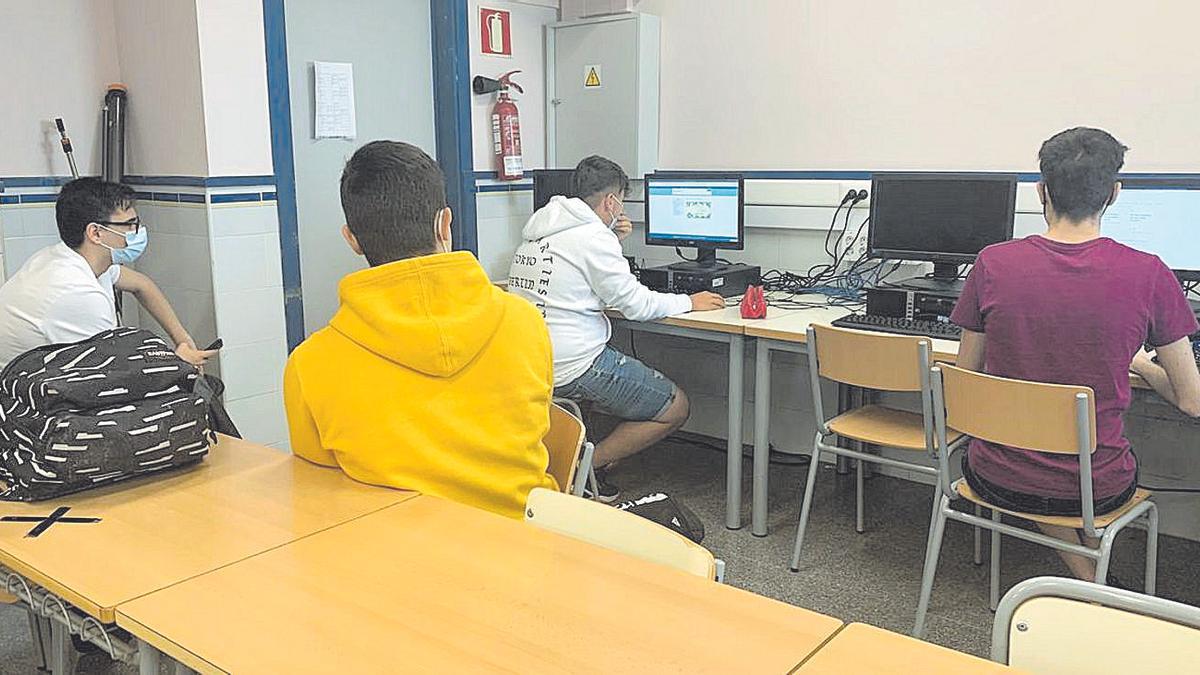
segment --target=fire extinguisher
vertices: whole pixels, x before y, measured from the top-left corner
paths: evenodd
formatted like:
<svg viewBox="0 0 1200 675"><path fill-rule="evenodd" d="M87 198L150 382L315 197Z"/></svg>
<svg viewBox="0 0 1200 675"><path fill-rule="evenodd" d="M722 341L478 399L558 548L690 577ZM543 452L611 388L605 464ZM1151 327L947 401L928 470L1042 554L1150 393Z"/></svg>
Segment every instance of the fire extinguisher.
<svg viewBox="0 0 1200 675"><path fill-rule="evenodd" d="M511 81L511 76L522 71L512 71L501 75L498 79L476 76L473 81L473 90L475 94L499 93L491 115L491 122L493 138L493 151L496 158L498 178L502 180L515 180L523 177L523 164L520 133L520 124L518 108L509 95L510 87L523 94L523 89L517 84Z"/></svg>

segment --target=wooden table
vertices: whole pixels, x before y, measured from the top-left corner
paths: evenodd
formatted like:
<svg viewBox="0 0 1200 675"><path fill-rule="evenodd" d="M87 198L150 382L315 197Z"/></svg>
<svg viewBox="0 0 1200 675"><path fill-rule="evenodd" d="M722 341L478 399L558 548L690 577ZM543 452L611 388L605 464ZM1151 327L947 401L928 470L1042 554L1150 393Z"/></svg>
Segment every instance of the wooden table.
<svg viewBox="0 0 1200 675"><path fill-rule="evenodd" d="M55 523L37 537L27 537L31 523L0 522L0 564L18 575L51 608L52 659L57 673L63 666L70 643L64 617L71 616L74 631L85 617L112 624L118 604L409 499L416 493L369 486L351 480L340 471L311 464L280 451L223 436L207 458L194 468L39 503L0 503L0 516L45 516L61 506L71 507L66 516L101 518L97 523Z"/></svg>
<svg viewBox="0 0 1200 675"><path fill-rule="evenodd" d="M850 313L849 309L834 307L824 307L790 312L764 320L745 323L745 335L756 340L754 440L751 531L758 536L767 536L767 512L769 456L769 435L771 396L771 351L786 351L807 355L807 329L814 323L827 324ZM958 356L959 341L932 339L933 360L954 363ZM1130 373L1131 383L1135 388L1150 389L1141 377ZM797 299L817 299L825 296L801 296Z"/></svg>
<svg viewBox="0 0 1200 675"><path fill-rule="evenodd" d="M630 330L724 343L728 345L727 426L726 527L732 529L741 528L743 398L743 378L746 328L757 320L743 319L740 315L740 306L734 305L723 309L701 312L691 312L654 322L635 322L624 319L622 315L614 311L607 312L610 317ZM783 318L793 312L769 307L766 320Z"/></svg>
<svg viewBox="0 0 1200 675"><path fill-rule="evenodd" d="M549 532L533 526L429 496L422 496L121 605L117 624L200 672L260 673L397 672L642 673L788 673L842 626L839 620Z"/></svg>
<svg viewBox="0 0 1200 675"><path fill-rule="evenodd" d="M798 675L846 675L859 673L877 675L986 675L1025 672L960 652L861 623L853 623L844 628L798 668L794 672Z"/></svg>

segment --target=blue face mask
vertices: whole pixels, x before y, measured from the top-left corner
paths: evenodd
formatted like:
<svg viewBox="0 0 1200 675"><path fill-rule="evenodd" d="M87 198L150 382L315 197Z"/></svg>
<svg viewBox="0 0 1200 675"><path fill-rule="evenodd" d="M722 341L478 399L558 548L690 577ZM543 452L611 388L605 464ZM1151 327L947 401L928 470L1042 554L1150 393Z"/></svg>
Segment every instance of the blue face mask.
<svg viewBox="0 0 1200 675"><path fill-rule="evenodd" d="M148 229L144 226L140 226L137 231L123 234L126 243L124 248L114 248L106 246L111 252L113 264L122 265L130 264L137 260L144 252L148 243ZM117 235L122 233L107 227L100 226Z"/></svg>

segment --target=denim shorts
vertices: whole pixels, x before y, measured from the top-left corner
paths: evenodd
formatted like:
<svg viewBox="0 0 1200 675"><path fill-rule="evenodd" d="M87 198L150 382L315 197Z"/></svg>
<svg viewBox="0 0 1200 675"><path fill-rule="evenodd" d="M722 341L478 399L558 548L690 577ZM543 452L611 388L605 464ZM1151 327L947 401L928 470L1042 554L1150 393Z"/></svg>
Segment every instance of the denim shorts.
<svg viewBox="0 0 1200 675"><path fill-rule="evenodd" d="M600 412L628 421L647 421L657 419L663 415L674 400L676 388L673 382L638 360L606 346L586 372L568 384L555 388L554 396L593 403Z"/></svg>

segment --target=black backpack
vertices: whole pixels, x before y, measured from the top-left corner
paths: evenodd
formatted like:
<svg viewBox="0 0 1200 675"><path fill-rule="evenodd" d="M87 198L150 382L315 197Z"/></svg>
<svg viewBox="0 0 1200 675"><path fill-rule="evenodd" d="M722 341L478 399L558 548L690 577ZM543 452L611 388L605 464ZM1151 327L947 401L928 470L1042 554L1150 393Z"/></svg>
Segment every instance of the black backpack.
<svg viewBox="0 0 1200 675"><path fill-rule="evenodd" d="M698 544L703 542L705 535L703 523L695 513L682 503L663 493L652 493L638 499L626 501L612 505L617 509L632 513L652 521L677 532Z"/></svg>
<svg viewBox="0 0 1200 675"><path fill-rule="evenodd" d="M0 499L26 501L48 499L201 461L216 438L211 431L206 400L194 391L199 374L196 368L176 356L164 340L145 330L118 327L77 343L44 346L25 353L13 360L0 374L0 484Z"/></svg>

